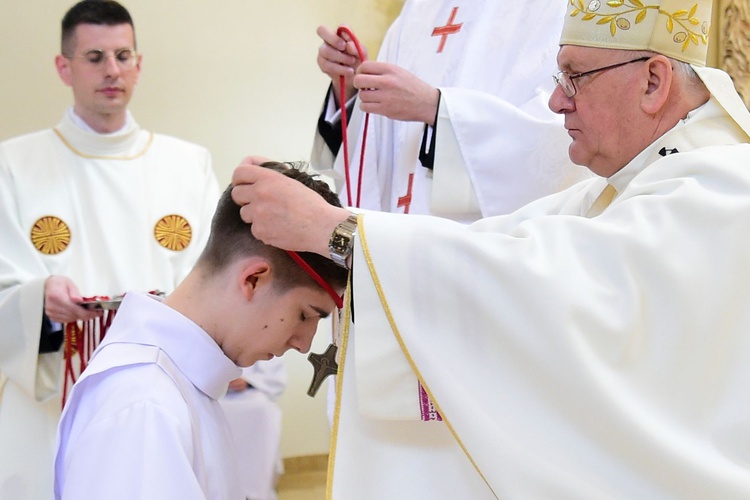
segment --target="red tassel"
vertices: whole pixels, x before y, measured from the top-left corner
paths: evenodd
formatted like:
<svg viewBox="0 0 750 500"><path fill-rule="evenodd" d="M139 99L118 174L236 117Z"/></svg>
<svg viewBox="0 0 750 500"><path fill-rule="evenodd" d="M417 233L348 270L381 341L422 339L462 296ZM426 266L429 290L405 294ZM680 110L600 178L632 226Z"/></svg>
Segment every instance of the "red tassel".
<svg viewBox="0 0 750 500"><path fill-rule="evenodd" d="M69 391L86 368L94 352L103 339L115 316L117 310L104 310L102 316L85 322L79 322L67 323L64 330L65 334L64 345L64 381L62 399L62 408L64 408ZM78 355L78 370L75 369L73 359L76 354Z"/></svg>

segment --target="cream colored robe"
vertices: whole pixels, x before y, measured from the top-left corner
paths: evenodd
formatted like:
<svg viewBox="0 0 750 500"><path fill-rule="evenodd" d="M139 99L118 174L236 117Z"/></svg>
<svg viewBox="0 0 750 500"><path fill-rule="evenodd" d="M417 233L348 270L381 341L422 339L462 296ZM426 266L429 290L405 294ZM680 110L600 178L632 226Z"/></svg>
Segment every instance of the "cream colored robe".
<svg viewBox="0 0 750 500"><path fill-rule="evenodd" d="M353 268L354 325L345 337L339 379L339 399L334 426L330 498L339 499L490 498L513 499L750 499L750 243L750 139L712 98L610 178L586 181L504 217L487 218L468 227L446 220L367 213L361 215ZM419 422L418 380L425 386L445 421ZM591 219L584 216L608 180L620 193L602 214ZM676 148L680 153L661 156L662 148Z"/></svg>
<svg viewBox="0 0 750 500"><path fill-rule="evenodd" d="M67 114L55 130L49 129L0 143L0 334L0 422L0 498L45 500L52 498L52 464L57 423L60 413L62 352L38 355L39 336L42 317L44 280L51 275L69 276L84 296L120 294L129 290L170 292L188 272L205 244L218 195L218 187L208 151L191 143L141 130L134 124L128 131L104 136L86 132L75 126ZM70 244L62 252L47 255L33 246L32 233L42 248L55 248L49 236L50 226L33 227L37 221L51 215L66 224L56 226ZM170 250L157 241L155 235L165 236L166 245L185 243L184 232L173 231L175 218L157 223L170 214L186 219L192 233L188 246L181 250ZM42 247L45 240L53 247Z"/></svg>

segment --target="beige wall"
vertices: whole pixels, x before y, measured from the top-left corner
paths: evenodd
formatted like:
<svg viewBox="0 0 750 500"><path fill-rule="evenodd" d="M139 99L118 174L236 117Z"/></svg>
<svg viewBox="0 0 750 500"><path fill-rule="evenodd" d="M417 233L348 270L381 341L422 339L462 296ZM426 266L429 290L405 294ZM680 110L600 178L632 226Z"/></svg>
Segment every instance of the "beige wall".
<svg viewBox="0 0 750 500"><path fill-rule="evenodd" d="M402 0L369 0L350 3L344 0L224 0L213 2L202 0L122 0L135 20L139 51L144 55L142 75L130 108L142 127L201 143L211 150L219 182L228 184L233 167L247 154L257 154L281 160L308 159L317 117L327 82L315 63L319 41L314 31L321 24L336 26L346 21L366 44L377 45L394 12L390 5ZM70 90L59 81L52 62L59 49L59 22L73 1L45 0L0 0L0 140L56 124L72 101ZM325 387L314 400L305 395L313 369L304 356L293 351L284 357L290 378L289 386L281 401L284 417L282 452L285 457L324 453L328 451L329 429L326 416ZM321 353L331 335L328 329L317 336L313 350ZM372 58L378 50L371 47Z"/></svg>

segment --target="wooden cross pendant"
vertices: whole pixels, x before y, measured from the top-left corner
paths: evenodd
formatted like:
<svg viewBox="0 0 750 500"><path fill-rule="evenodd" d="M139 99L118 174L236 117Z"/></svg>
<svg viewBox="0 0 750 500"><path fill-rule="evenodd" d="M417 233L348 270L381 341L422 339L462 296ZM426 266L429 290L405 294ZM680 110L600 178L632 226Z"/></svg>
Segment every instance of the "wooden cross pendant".
<svg viewBox="0 0 750 500"><path fill-rule="evenodd" d="M311 397L315 396L326 377L337 374L338 369L338 365L336 361L337 346L334 344L330 344L324 353L320 354L314 353L309 354L308 359L313 366L314 372L313 378L307 393Z"/></svg>

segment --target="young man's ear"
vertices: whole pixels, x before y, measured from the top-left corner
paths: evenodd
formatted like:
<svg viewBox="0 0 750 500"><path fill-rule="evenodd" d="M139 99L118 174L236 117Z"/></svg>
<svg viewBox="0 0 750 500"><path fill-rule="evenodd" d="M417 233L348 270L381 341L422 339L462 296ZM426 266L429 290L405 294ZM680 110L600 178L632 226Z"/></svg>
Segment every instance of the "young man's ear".
<svg viewBox="0 0 750 500"><path fill-rule="evenodd" d="M243 261L239 276L240 286L244 298L249 301L253 298L259 287L266 286L270 286L272 277L271 272L271 266L267 260L260 258L256 258Z"/></svg>

